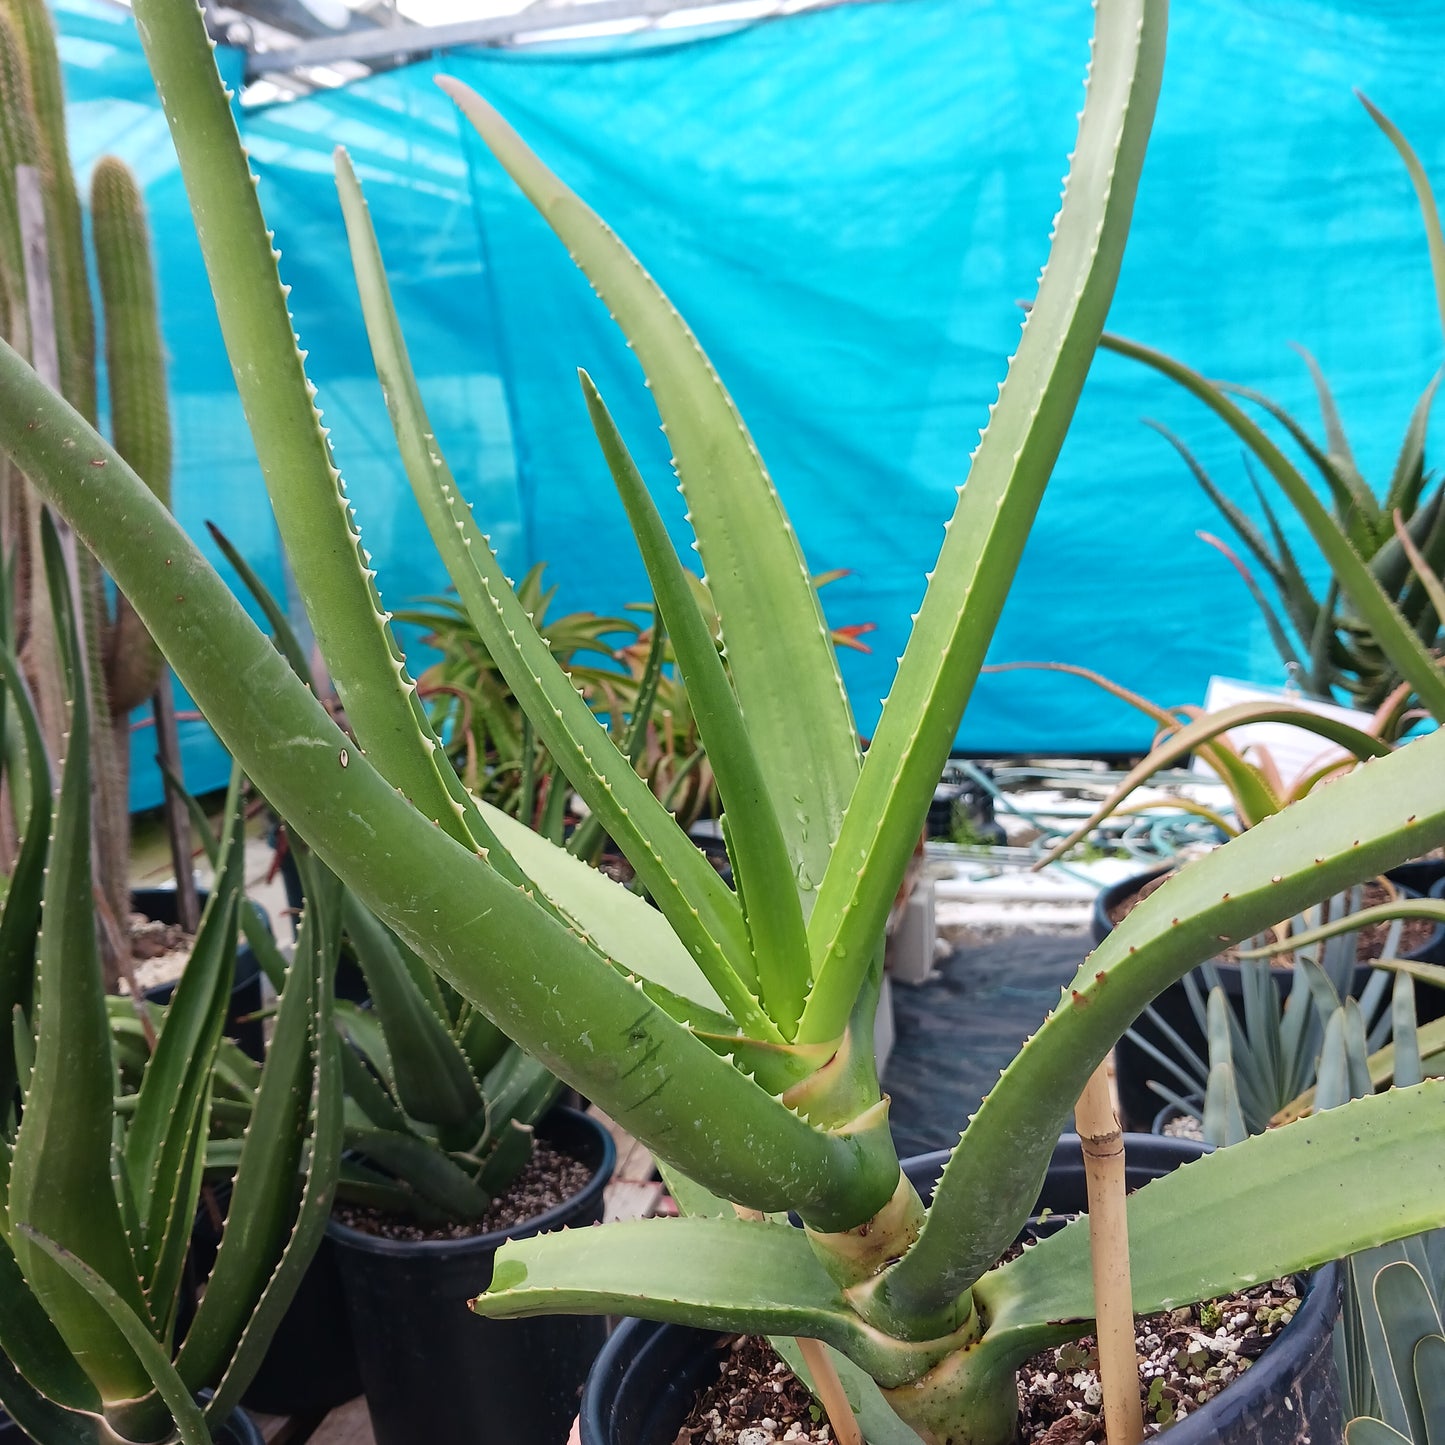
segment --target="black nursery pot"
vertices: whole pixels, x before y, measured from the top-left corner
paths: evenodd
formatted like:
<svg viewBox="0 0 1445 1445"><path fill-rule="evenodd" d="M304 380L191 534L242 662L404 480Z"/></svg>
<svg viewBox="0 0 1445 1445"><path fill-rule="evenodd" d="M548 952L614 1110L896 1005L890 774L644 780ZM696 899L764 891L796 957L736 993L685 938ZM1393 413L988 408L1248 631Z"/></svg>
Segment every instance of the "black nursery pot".
<svg viewBox="0 0 1445 1445"><path fill-rule="evenodd" d="M1161 1096L1148 1086L1152 1078L1178 1093L1178 1081L1127 1036L1120 1039L1115 1049L1116 1079L1125 1128L1148 1129L1161 1104ZM1182 980L1170 985L1153 1001L1153 1010L1192 1048L1203 1057L1207 1046L1188 999ZM1090 925L1095 944L1100 943L1114 929L1110 913L1152 880L1170 871L1167 867L1132 876L1102 891L1096 898ZM1431 862L1407 863L1385 875L1407 894L1424 894L1433 885L1441 888L1439 866ZM1243 972L1237 962L1214 960L1224 990L1237 1014L1242 1014ZM1445 990L1419 986L1416 991L1417 1015L1422 1023L1445 1014ZM1408 957L1426 963L1445 964L1445 928L1436 928L1428 941ZM1145 1013L1134 1021L1134 1030L1167 1055L1173 1052L1172 1044ZM1374 972L1367 963L1354 969L1350 992L1358 998ZM1275 969L1271 974L1283 997L1292 978L1288 969Z"/></svg>
<svg viewBox="0 0 1445 1445"><path fill-rule="evenodd" d="M224 1028L225 1034L239 1044L246 1054L259 1062L264 1058L265 1044L263 1022L256 1016L263 1006L260 964L252 949L242 940L238 945L233 989ZM131 892L131 904L135 911L156 922L172 925L178 921L178 902L174 889L138 889ZM144 990L147 1000L163 1006L169 1003L176 987L173 982ZM197 899L203 910L208 895L201 891Z"/></svg>
<svg viewBox="0 0 1445 1445"><path fill-rule="evenodd" d="M271 1339L257 1372L241 1398L243 1406L261 1413L281 1416L323 1413L361 1394L362 1387L333 1240L323 1237ZM222 1236L204 1200L196 1216L187 1265L187 1293L183 1311L210 1274ZM216 1201L223 1214L229 1203L229 1185L216 1189Z"/></svg>
<svg viewBox="0 0 1445 1445"><path fill-rule="evenodd" d="M467 1302L489 1286L496 1252L506 1240L601 1222L604 1188L615 1164L615 1147L607 1130L587 1115L558 1107L536 1126L538 1137L593 1168L591 1182L574 1198L514 1228L459 1240L394 1241L369 1235L333 1220L327 1230L336 1252L376 1445L564 1445L589 1368L606 1335L605 1321L597 1317L549 1316L507 1321L486 1320L470 1312Z"/></svg>
<svg viewBox="0 0 1445 1445"><path fill-rule="evenodd" d="M1339 1310L1339 1280L1336 1266L1318 1270L1292 1323L1247 1372L1207 1405L1168 1429L1170 1445L1299 1445L1340 1439L1342 1428L1331 1349L1333 1326ZM672 1445L699 1391L716 1379L722 1361L715 1332L629 1319L611 1336L589 1375L581 1409L581 1445ZM1065 1134L1056 1147L1036 1209L1054 1214L1078 1213L1086 1205L1086 1185L1078 1136ZM1126 1136L1126 1183L1131 1190L1199 1156L1203 1148L1193 1141L1133 1134ZM945 1150L903 1160L904 1172L927 1201L949 1155ZM1049 1233L1062 1222L1054 1218L1027 1227L1024 1235Z"/></svg>

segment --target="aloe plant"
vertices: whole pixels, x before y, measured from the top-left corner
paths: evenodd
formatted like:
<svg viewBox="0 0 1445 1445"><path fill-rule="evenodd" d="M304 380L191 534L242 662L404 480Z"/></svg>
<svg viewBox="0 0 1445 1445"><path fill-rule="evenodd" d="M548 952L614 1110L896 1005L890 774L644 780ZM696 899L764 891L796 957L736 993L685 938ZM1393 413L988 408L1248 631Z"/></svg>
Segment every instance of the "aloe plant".
<svg viewBox="0 0 1445 1445"><path fill-rule="evenodd" d="M345 1147L337 1188L337 1197L428 1224L478 1221L533 1157L533 1126L557 1099L562 1083L512 1043L488 1018L428 969L412 950L300 843L298 859L307 889L319 886L338 912L342 941L359 963L369 992L368 1008L337 1000L334 1008L337 1027L347 1046L340 1053L345 1097L343 1134ZM273 629L275 646L314 695L321 695L317 679L283 608L226 537L212 526L212 535ZM248 1122L256 1094L235 1052L218 1060L214 1083L230 1107L227 1136L213 1141L207 1153L208 1168L224 1173L236 1167L239 1145L237 1124ZM286 967L267 930L250 924L248 933L264 970L279 984ZM519 826L497 809L502 828ZM201 815L199 833L210 839ZM187 797L193 815L201 810Z"/></svg>
<svg viewBox="0 0 1445 1445"><path fill-rule="evenodd" d="M1425 467L1426 432L1441 377L1437 372L1415 403L1391 474L1384 488L1372 488L1358 466L1326 378L1312 355L1298 347L1313 382L1323 423L1322 441L1273 399L1245 386L1208 380L1186 365L1137 341L1106 333L1103 345L1167 375L1214 411L1247 448L1245 469L1265 522L1263 530L1210 476L1181 438L1156 425L1230 526L1279 598L1276 609L1249 567L1211 537L1239 571L1262 613L1283 665L1313 696L1329 699L1342 689L1358 707L1374 710L1403 683L1437 719L1445 702L1445 682L1430 661L1444 618L1410 553L1412 547L1431 573L1445 568L1445 488L1432 481ZM1401 157L1417 194L1441 319L1445 327L1445 240L1431 184L1416 153L1392 122L1360 93L1361 103ZM1263 489L1252 461L1271 478L1307 529L1330 571L1323 596L1311 586ZM1295 466L1235 398L1256 407L1280 426L1305 456L1329 502L1322 501L1306 472Z"/></svg>
<svg viewBox="0 0 1445 1445"><path fill-rule="evenodd" d="M444 464L406 356L358 183L343 155L338 177L371 344L409 478L462 603L556 763L634 865L656 908L469 797L446 762L392 641L295 344L273 249L198 12L190 0L136 0L137 19L177 146L234 371L302 597L355 736L346 736L116 454L12 352L0 350L0 442L105 561L195 698L260 789L361 901L469 1003L656 1151L697 1213L509 1243L477 1310L498 1317L553 1310L619 1312L821 1340L836 1349L875 1438L1003 1445L1017 1415L1013 1368L1035 1349L1087 1331L1093 1303L1086 1223L1072 1225L1006 1265L998 1262L1030 1210L1072 1102L1125 1027L1158 990L1219 948L1445 839L1445 738L1427 737L1267 818L1151 896L1101 945L968 1122L927 1210L899 1170L870 1047L886 920L1086 375L1116 280L1162 69L1165 6L1157 0L1102 0L1078 144L1037 298L968 475L876 734L862 757L814 589L780 498L720 381L670 304L618 240L473 92L443 81L496 156L547 218L630 338L667 428L727 651L720 652L640 476L589 379L583 397L633 524L718 783L737 892L726 889L601 727L530 625ZM1433 1226L1445 1219L1437 1170L1406 1166L1434 1144L1445 1085L1424 1083L1322 1113L1154 1181L1130 1199L1134 1302L1141 1311L1214 1294ZM1327 1212L1307 1206L1346 1172L1371 1181ZM805 1226L734 1217L729 1204L767 1215L794 1210Z"/></svg>
<svg viewBox="0 0 1445 1445"><path fill-rule="evenodd" d="M243 852L238 774L229 796L216 878L190 963L169 1007L152 1015L157 1035L135 1074L135 1090L117 1097L118 1055L112 1044L112 1008L104 989L92 879L90 719L79 638L56 534L46 521L41 530L69 706L66 752L52 809L48 758L21 669L8 643L0 652L0 680L22 744L5 762L12 792L25 782L31 791L19 856L0 919L0 989L13 1023L0 1064L0 1380L0 1403L31 1437L51 1445L106 1439L145 1445L205 1445L245 1388L325 1226L339 1156L341 1120L338 1051L330 1023L329 981L336 938L324 901L308 909L278 1012L272 1046L249 1101L252 1124L241 1146L232 1208L212 1282L182 1340L177 1337L177 1309L216 1095L213 1080L234 973Z"/></svg>
<svg viewBox="0 0 1445 1445"><path fill-rule="evenodd" d="M1163 707L1094 671L1071 664L1022 662L991 665L988 672L1035 668L1077 676L1135 708L1158 725L1159 731L1150 749L1084 822L1049 850L1039 862L1040 867L1066 853L1109 816L1145 810L1156 804L1128 805L1128 798L1158 773L1195 755L1207 763L1231 798L1229 815L1198 801L1178 799L1171 805L1205 819L1226 839L1272 815L1359 762L1389 755L1393 745L1386 740L1405 693L1400 689L1380 706L1367 728L1363 729L1286 700L1239 703L1211 712L1195 706ZM1283 724L1317 736L1321 741L1320 755L1295 777L1285 776L1268 748L1254 744L1242 749L1228 736L1232 730L1260 723Z"/></svg>

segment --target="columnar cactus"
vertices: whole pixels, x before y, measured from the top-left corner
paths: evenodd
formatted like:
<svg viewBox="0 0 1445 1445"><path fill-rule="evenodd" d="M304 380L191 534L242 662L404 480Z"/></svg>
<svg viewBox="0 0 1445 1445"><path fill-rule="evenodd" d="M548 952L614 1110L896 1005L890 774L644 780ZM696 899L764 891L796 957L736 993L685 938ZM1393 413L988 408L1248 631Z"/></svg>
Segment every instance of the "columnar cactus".
<svg viewBox="0 0 1445 1445"><path fill-rule="evenodd" d="M18 206L17 166L33 166L41 178L60 390L81 414L94 421L97 409L95 325L87 272L82 213L66 145L63 95L55 35L43 0L0 0L0 325L7 340L25 355L35 355ZM168 502L171 452L163 357L145 217L138 185L123 163L107 156L96 166L90 198L103 313L112 432L118 451L164 502ZM109 609L97 565L84 553L78 559L90 665L98 795L96 814L101 887L114 915L123 918L127 909L129 712L153 692L161 676L161 655L123 597ZM40 507L24 480L8 467L0 482L0 535L20 556L15 572L17 639L53 756L58 755L65 708L58 692L55 643L42 571L35 563Z"/></svg>

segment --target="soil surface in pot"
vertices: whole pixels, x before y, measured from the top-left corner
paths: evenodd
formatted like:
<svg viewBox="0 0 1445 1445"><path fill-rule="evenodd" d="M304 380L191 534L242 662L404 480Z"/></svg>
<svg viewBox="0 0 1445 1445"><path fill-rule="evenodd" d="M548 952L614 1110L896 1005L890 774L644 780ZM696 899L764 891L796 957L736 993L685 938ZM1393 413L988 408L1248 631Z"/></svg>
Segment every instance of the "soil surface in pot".
<svg viewBox="0 0 1445 1445"><path fill-rule="evenodd" d="M150 919L139 913L132 913L129 918L129 934L136 984L142 991L176 982L184 971L194 944L194 936L179 925ZM129 981L123 978L119 982L120 992L129 993Z"/></svg>
<svg viewBox="0 0 1445 1445"><path fill-rule="evenodd" d="M461 1239L511 1228L556 1207L581 1192L593 1177L595 1168L539 1140L535 1143L531 1159L511 1185L479 1219L431 1226L370 1207L341 1201L334 1207L334 1217L353 1229L383 1238L409 1241Z"/></svg>
<svg viewBox="0 0 1445 1445"><path fill-rule="evenodd" d="M1301 1302L1293 1280L1279 1280L1209 1304L1186 1307L1138 1320L1136 1333L1146 1436L1152 1436L1200 1407L1245 1370L1293 1317ZM763 1339L733 1338L719 1379L700 1395L673 1445L823 1445L834 1438L809 1392ZM1094 1338L1090 1335L1035 1356L1019 1371L1020 1445L1103 1445L1105 1437Z"/></svg>
<svg viewBox="0 0 1445 1445"><path fill-rule="evenodd" d="M1362 964L1383 956L1391 923L1376 923L1359 930L1357 936L1356 959ZM1427 943L1437 927L1433 919L1417 918L1403 920L1398 948L1401 956L1411 954ZM1173 872L1147 881L1138 891L1109 910L1110 921L1116 926L1142 901L1173 877ZM1361 908L1368 908L1391 901L1396 895L1379 880L1373 880L1363 886ZM1293 953L1285 952L1273 956L1270 961L1275 967L1290 968L1293 964ZM1218 955L1219 959L1231 962L1239 961L1238 949L1231 947Z"/></svg>

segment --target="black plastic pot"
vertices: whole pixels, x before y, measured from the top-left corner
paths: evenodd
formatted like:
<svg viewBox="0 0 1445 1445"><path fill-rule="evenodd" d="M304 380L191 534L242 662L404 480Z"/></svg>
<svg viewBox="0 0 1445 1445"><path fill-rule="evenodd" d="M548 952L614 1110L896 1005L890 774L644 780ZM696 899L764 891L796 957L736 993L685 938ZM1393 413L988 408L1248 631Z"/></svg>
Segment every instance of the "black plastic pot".
<svg viewBox="0 0 1445 1445"><path fill-rule="evenodd" d="M363 1390L333 1242L328 1236L322 1240L273 1336L254 1378L241 1397L244 1407L273 1415L321 1414L357 1396ZM186 1285L191 1299L208 1278L222 1237L209 1208L204 1202L197 1213L187 1265ZM224 1215L229 1202L229 1185L216 1189L216 1203Z"/></svg>
<svg viewBox="0 0 1445 1445"><path fill-rule="evenodd" d="M1116 1078L1125 1128L1147 1129L1159 1109L1162 1097L1148 1086L1151 1078L1178 1092L1178 1081L1126 1036L1115 1046ZM1207 1047L1181 981L1167 987L1153 1002L1153 1010L1192 1048L1203 1057ZM1110 913L1149 882L1170 870L1164 866L1126 879L1102 891L1096 898L1090 927L1096 944L1114 929ZM1432 885L1445 887L1434 862L1404 864L1385 875L1406 893L1424 893ZM1243 972L1237 962L1214 960L1224 990L1237 1014L1242 1016ZM1445 991L1419 985L1416 992L1418 1017L1423 1022L1445 1015ZM1445 928L1437 928L1423 946L1408 956L1422 962L1445 965ZM1173 1053L1173 1045L1146 1013L1134 1021L1134 1030L1166 1054ZM1350 990L1355 997L1362 993L1373 971L1367 963L1355 967ZM1292 977L1288 969L1273 970L1273 978L1283 997Z"/></svg>
<svg viewBox="0 0 1445 1445"><path fill-rule="evenodd" d="M1299 1445L1341 1439L1342 1428L1331 1349L1333 1327L1339 1308L1339 1278L1335 1265L1316 1272L1296 1318L1247 1373L1207 1405L1168 1430L1171 1445ZM715 1332L629 1319L612 1335L588 1378L581 1409L581 1445L672 1445L700 1389L716 1378L722 1363ZM1037 1207L1054 1214L1079 1212L1087 1199L1078 1136L1064 1135L1056 1148ZM1191 1141L1145 1135L1126 1136L1126 1179L1131 1190L1200 1155L1203 1147ZM904 1160L904 1171L927 1200L948 1156L945 1150ZM1046 1234L1063 1222L1055 1218L1031 1223L1025 1234Z"/></svg>
<svg viewBox="0 0 1445 1445"><path fill-rule="evenodd" d="M574 1198L514 1228L460 1240L393 1241L366 1234L333 1220L329 1228L349 1309L361 1377L377 1445L564 1445L591 1362L606 1337L605 1321L593 1317L551 1316L511 1321L489 1321L471 1313L467 1302L489 1286L496 1252L506 1240L596 1223L602 1219L603 1191L616 1161L612 1137L594 1119L571 1110L555 1109L537 1127L538 1136L593 1168L592 1182Z"/></svg>
<svg viewBox="0 0 1445 1445"><path fill-rule="evenodd" d="M256 956L243 939L238 946L233 989L225 1026L226 1035L236 1041L251 1058L260 1061L264 1058L265 1044L263 1022L256 1016L263 1006L260 965ZM131 893L132 908L147 918L160 923L173 924L178 920L177 895L173 889L138 889ZM169 1002L176 988L174 982L145 989L145 997L150 1001L163 1006ZM208 895L200 893L197 898L203 908Z"/></svg>

